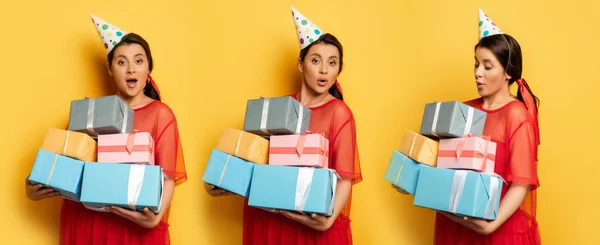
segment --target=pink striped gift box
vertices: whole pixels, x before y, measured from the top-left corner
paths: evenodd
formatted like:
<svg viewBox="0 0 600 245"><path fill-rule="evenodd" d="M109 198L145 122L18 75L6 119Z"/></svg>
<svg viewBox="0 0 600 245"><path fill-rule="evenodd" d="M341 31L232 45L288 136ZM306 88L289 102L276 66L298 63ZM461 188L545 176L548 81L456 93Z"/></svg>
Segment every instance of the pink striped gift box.
<svg viewBox="0 0 600 245"><path fill-rule="evenodd" d="M122 163L139 164L154 165L154 142L150 134L146 132L131 132L133 133L120 134L98 135L98 162L113 163Z"/></svg>
<svg viewBox="0 0 600 245"><path fill-rule="evenodd" d="M456 169L466 169L488 173L494 173L496 149L496 143L484 138L477 137L469 137L449 139L441 139L439 142L439 146L437 166L439 168Z"/></svg>
<svg viewBox="0 0 600 245"><path fill-rule="evenodd" d="M294 166L298 166L324 168L328 167L329 146L329 142L322 134L303 134L301 135L289 135L271 136L270 140L269 157L269 165Z"/></svg>

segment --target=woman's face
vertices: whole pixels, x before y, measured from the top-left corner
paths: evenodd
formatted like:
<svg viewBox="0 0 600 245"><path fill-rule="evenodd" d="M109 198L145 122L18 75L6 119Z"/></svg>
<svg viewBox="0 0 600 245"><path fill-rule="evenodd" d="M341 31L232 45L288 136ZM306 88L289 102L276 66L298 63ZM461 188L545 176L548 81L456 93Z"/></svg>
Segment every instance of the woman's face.
<svg viewBox="0 0 600 245"><path fill-rule="evenodd" d="M145 51L141 45L137 44L125 44L118 47L114 50L114 55L111 64L108 68L108 72L113 78L118 88L120 95L128 97L135 97L142 93L146 84L147 77L150 73L149 69L149 65Z"/></svg>
<svg viewBox="0 0 600 245"><path fill-rule="evenodd" d="M312 46L303 61L299 59L298 68L303 75L304 82L308 88L317 94L327 93L334 84L338 76L340 67L339 62L340 56L338 48L334 45L318 43Z"/></svg>
<svg viewBox="0 0 600 245"><path fill-rule="evenodd" d="M506 86L508 85L508 82L511 77L505 73L505 69L499 62L495 55L487 48L477 48L475 52L475 62L474 71L478 92L480 96L485 97L493 95L497 93Z"/></svg>

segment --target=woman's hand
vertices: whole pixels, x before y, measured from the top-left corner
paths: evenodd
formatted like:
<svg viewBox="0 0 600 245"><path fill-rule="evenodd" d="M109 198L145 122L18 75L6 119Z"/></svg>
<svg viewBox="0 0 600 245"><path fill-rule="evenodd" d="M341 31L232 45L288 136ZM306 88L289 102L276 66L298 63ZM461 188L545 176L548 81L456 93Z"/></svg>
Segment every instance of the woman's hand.
<svg viewBox="0 0 600 245"><path fill-rule="evenodd" d="M50 188L46 188L42 189L42 185L41 184L31 185L26 177L25 182L25 188L26 194L29 199L34 201L38 201L47 198L54 197L59 195L59 192L56 191Z"/></svg>
<svg viewBox="0 0 600 245"><path fill-rule="evenodd" d="M392 184L392 186L394 189L402 194L406 195L411 194L398 187Z"/></svg>
<svg viewBox="0 0 600 245"><path fill-rule="evenodd" d="M205 182L204 185L205 188L208 194L214 197L235 195L234 194L234 193L228 191Z"/></svg>
<svg viewBox="0 0 600 245"><path fill-rule="evenodd" d="M134 211L125 209L120 207L113 206L108 208L109 211L120 216L129 220L145 228L151 229L157 226L160 222L160 218L155 214L148 209L149 208L144 208L143 212Z"/></svg>
<svg viewBox="0 0 600 245"><path fill-rule="evenodd" d="M281 214L290 219L301 223L309 227L318 231L325 231L329 229L333 224L334 219L329 218L321 215L315 214L308 215L304 214L300 214L288 211L280 211Z"/></svg>
<svg viewBox="0 0 600 245"><path fill-rule="evenodd" d="M469 217L463 216L465 217L455 215L451 213L443 212L439 212L441 213L450 219L463 225L479 233L484 235L488 235L494 232L499 227L495 221L489 221L481 219Z"/></svg>

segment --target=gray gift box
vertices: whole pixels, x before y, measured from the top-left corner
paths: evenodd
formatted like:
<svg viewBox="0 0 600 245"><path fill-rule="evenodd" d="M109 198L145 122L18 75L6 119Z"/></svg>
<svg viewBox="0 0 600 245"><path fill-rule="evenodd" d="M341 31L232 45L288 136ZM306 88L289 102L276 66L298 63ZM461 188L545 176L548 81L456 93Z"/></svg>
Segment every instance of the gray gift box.
<svg viewBox="0 0 600 245"><path fill-rule="evenodd" d="M440 102L430 103L425 106L420 132L423 135L438 138L452 138L465 137L468 133L481 137L484 129L487 114L484 112L457 101L450 101L448 102Z"/></svg>
<svg viewBox="0 0 600 245"><path fill-rule="evenodd" d="M76 100L71 102L69 125L68 130L78 132L85 133L93 137L100 135L108 134L129 133L133 131L134 111L117 96L113 96L109 96L91 99Z"/></svg>
<svg viewBox="0 0 600 245"><path fill-rule="evenodd" d="M311 110L294 99L290 96L284 96L286 97L268 98L249 100L248 99L244 124L244 131L262 136L279 135L302 134L306 132L309 128L310 122Z"/></svg>

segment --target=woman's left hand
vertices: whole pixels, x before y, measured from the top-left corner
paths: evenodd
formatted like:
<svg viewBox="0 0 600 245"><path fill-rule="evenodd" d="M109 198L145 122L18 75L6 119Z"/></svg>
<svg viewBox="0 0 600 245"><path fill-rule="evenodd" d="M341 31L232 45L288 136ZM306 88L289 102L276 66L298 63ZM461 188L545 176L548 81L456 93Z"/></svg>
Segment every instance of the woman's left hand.
<svg viewBox="0 0 600 245"><path fill-rule="evenodd" d="M313 229L320 231L327 231L332 225L334 221L329 218L321 215L315 214L308 215L304 214L300 214L288 211L280 211L281 214L290 219L301 223Z"/></svg>
<svg viewBox="0 0 600 245"><path fill-rule="evenodd" d="M498 227L494 221L487 221L487 220L463 216L458 216L454 214L445 212L439 212L441 213L450 219L463 225L479 233L484 235L488 235L494 232Z"/></svg>
<svg viewBox="0 0 600 245"><path fill-rule="evenodd" d="M147 208L144 208L143 212L129 210L119 207L113 206L108 208L109 211L120 216L129 220L145 228L151 229L155 227L159 224L160 218L155 214Z"/></svg>

